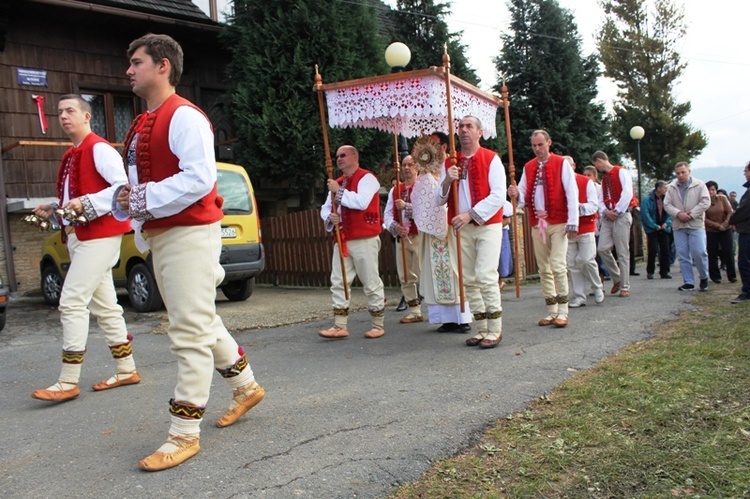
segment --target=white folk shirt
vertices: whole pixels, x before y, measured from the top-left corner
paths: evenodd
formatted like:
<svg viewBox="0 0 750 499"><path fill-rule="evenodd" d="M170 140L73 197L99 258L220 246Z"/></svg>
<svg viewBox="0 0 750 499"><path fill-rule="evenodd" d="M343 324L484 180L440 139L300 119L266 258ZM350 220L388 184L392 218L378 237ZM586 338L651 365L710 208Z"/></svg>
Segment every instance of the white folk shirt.
<svg viewBox="0 0 750 499"><path fill-rule="evenodd" d="M567 201L567 208L568 216L567 225L577 227L579 215L578 208L578 190L573 167L567 160L563 159L563 164L561 168L561 180L567 199L575 202ZM518 193L517 208L520 209L525 206L527 181L526 180L526 170L524 169L520 180L517 185ZM544 190L542 184L535 186L534 193L534 205L538 211L545 211L546 209L544 202Z"/></svg>
<svg viewBox="0 0 750 499"><path fill-rule="evenodd" d="M618 217L627 212L634 195L632 178L630 174L624 167L620 167L618 176L622 189L621 195L615 206L615 210L618 216ZM600 214L603 216L607 209L604 202L603 189L600 185L598 200Z"/></svg>
<svg viewBox="0 0 750 499"><path fill-rule="evenodd" d="M475 214L485 222L491 218L499 211L506 199L506 177L504 168L499 156L495 155L492 160L489 167L488 180L490 191L488 196L474 205L472 203L468 178L459 179L458 185L459 213L464 213L473 210ZM438 187L435 193L435 200L438 205L443 205L447 203L449 191L443 193L443 182L446 176L446 169L441 167ZM469 158L472 156L463 156Z"/></svg>
<svg viewBox="0 0 750 499"><path fill-rule="evenodd" d="M365 210L369 205L373 197L380 191L380 183L372 173L368 173L359 180L356 193L345 188L341 198L340 205L355 210ZM334 225L328 220L331 213L331 192L329 191L327 198L324 204L321 208L321 217L326 223L326 229L329 233L334 229Z"/></svg>
<svg viewBox="0 0 750 499"><path fill-rule="evenodd" d="M95 167L100 176L110 184L110 186L98 192L85 194L95 211L98 217L102 216L108 213L112 210L112 199L117 189L128 181L122 166L122 157L110 144L99 142L93 145L93 156ZM64 206L70 201L69 188L69 176L64 179L62 206ZM69 225L68 220L62 219L63 225ZM75 145L76 148L80 146L80 143Z"/></svg>
<svg viewBox="0 0 750 499"><path fill-rule="evenodd" d="M146 187L146 210L156 218L163 218L179 213L208 194L213 188L217 180L217 171L214 152L214 136L209 122L201 112L189 106L181 106L176 109L172 117L169 128L169 148L177 156L180 172L159 182L150 181ZM148 243L143 240L141 232L143 222L132 220L131 225L136 235L136 245L142 252L149 248ZM133 185L139 185L136 163L128 164L128 180ZM113 211L118 221L128 214L118 208ZM136 147L138 136L132 142L130 147Z"/></svg>

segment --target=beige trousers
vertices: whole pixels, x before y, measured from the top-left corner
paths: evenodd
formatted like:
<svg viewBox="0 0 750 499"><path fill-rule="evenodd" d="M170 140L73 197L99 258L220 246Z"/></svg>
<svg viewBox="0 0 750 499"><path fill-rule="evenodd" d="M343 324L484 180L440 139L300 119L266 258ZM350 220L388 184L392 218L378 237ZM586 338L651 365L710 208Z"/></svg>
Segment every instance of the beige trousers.
<svg viewBox="0 0 750 499"><path fill-rule="evenodd" d="M356 276L363 285L363 289L368 302L368 308L371 313L383 311L385 305L384 288L379 272L378 262L380 246L381 245L379 235L374 237L351 240L346 242L348 255L344 260L347 282L347 286L351 294L351 284ZM338 244L335 244L333 249L331 283L332 300L334 309L347 310L349 306L350 301L346 299ZM336 315L336 324L342 327L346 327L346 315ZM379 327L382 327L382 314L379 318Z"/></svg>
<svg viewBox="0 0 750 499"><path fill-rule="evenodd" d="M418 299L418 284L420 277L420 263L419 252L420 238L419 234L413 234L406 238L397 238L396 247L396 256L397 270L401 284L402 293L407 302L413 302ZM408 282L404 283L404 259L401 247L405 246L406 263Z"/></svg>
<svg viewBox="0 0 750 499"><path fill-rule="evenodd" d="M595 234L591 231L590 233L580 234L573 240L568 240L567 262L567 266L571 281L570 298L574 298L585 302L587 299L586 283L590 286L591 292L595 289L602 289L602 283L598 273L598 266L596 260L596 247Z"/></svg>
<svg viewBox="0 0 750 499"><path fill-rule="evenodd" d="M567 314L568 286L566 261L568 245L567 232L567 227L565 223L548 225L546 229L546 242L542 241L541 231L537 228L532 228L532 236L535 254L538 266L543 295L546 301L549 312L554 315L556 313Z"/></svg>
<svg viewBox="0 0 750 499"><path fill-rule="evenodd" d="M612 221L604 217L602 218L599 241L598 253L611 276L613 283L619 283L622 291L629 291L630 261L630 253L629 249L630 231L632 223L632 215L629 213L625 213ZM617 252L617 260L615 260L612 251L613 246Z"/></svg>
<svg viewBox="0 0 750 499"><path fill-rule="evenodd" d="M502 309L501 296L499 288L499 275L497 270L502 240L502 223L479 226L470 224L463 227L460 232L464 285L467 298L472 312L478 324L478 331L487 331L493 333L502 331L502 320L501 315ZM493 318L487 319L487 314Z"/></svg>
<svg viewBox="0 0 750 499"><path fill-rule="evenodd" d="M173 399L180 403L200 407L205 406L208 400L214 369L224 369L234 364L240 357L238 344L228 332L216 311L216 288L223 280L224 272L219 263L221 247L220 222L207 225L173 227L149 239L152 254L155 277L167 310L169 320L168 333L171 343L171 350L177 356L178 377Z"/></svg>
<svg viewBox="0 0 750 499"><path fill-rule="evenodd" d="M89 330L90 315L94 316L103 332L108 345L112 346L127 343L127 330L123 315L123 308L118 304L111 269L118 261L122 235L84 241L80 241L72 232L68 237L67 245L71 260L70 266L61 292L59 309L61 313L61 321L63 329L63 351L80 352L85 351Z"/></svg>

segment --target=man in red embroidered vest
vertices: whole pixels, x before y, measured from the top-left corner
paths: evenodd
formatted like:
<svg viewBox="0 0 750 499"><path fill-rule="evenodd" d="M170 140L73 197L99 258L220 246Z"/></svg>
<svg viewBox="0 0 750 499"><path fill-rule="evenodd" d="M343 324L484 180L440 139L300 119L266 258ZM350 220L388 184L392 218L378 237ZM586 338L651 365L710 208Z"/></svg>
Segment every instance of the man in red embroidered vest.
<svg viewBox="0 0 750 499"><path fill-rule="evenodd" d="M562 156L550 152L551 140L549 134L543 130L535 130L531 136L531 145L536 157L525 164L522 175L517 187L511 186L509 192L511 196L518 196L518 208L528 207L527 213L532 230L533 247L538 264L543 293L549 314L537 323L541 326L567 327L568 323L568 284L566 260L568 244L568 239L574 239L577 235L579 219L578 196L578 189L573 169Z"/></svg>
<svg viewBox="0 0 750 499"><path fill-rule="evenodd" d="M464 283L468 301L477 325L477 333L466 341L467 346L479 346L483 348L494 348L502 341L502 308L497 269L501 250L502 234L502 207L506 197L506 183L505 170L496 152L480 147L479 140L483 133L481 122L475 116L466 116L459 121L458 133L461 149L457 156L457 166L450 166L450 161L446 161L436 195L437 203L448 205L448 221L456 232L460 232ZM458 212L456 212L454 194L451 184L458 179Z"/></svg>
<svg viewBox="0 0 750 499"><path fill-rule="evenodd" d="M63 218L61 235L66 241L71 261L61 293L59 306L63 331L62 369L58 382L48 388L34 391L31 397L47 401L60 402L77 397L80 392L78 385L88 337L90 315L96 317L115 360L117 371L115 375L93 386L97 391L138 383L140 378L135 368L131 346L132 336L128 335L122 308L117 301L111 270L118 260L122 235L130 230L129 223L115 220L111 215L111 200L116 189L127 182L118 152L106 141L92 132L90 127L91 105L78 95L64 95L58 102L58 114L60 125L75 145L64 154L58 173L57 190L58 201L55 205L41 204L32 211L41 218L55 218L55 210L61 206L85 217L86 222L72 224Z"/></svg>
<svg viewBox="0 0 750 499"><path fill-rule="evenodd" d="M417 225L412 217L411 193L416 179L415 164L413 157L407 154L402 161L402 177L403 181L399 186L399 199L394 199L395 186L390 190L384 212L384 226L396 239L396 255L397 270L403 295L409 308L407 315L400 319L400 323L415 323L423 321L417 284L420 278L419 243L419 233ZM404 261L402 245L405 249L407 275L408 281L404 282Z"/></svg>
<svg viewBox="0 0 750 499"><path fill-rule="evenodd" d="M594 183L589 177L576 173L575 178L579 193L579 221L577 237L568 240L567 264L571 285L569 307L574 308L585 306L587 301L587 283L594 294L596 304L602 303L605 296L596 261L597 250L596 246L595 233L598 220L598 192ZM576 166L574 160L569 156L564 157L574 170Z"/></svg>
<svg viewBox="0 0 750 499"><path fill-rule="evenodd" d="M325 222L327 231L332 232L338 223L343 247L342 249L335 243L332 258L331 289L333 302L334 324L331 328L319 331L320 336L333 339L345 338L349 335L347 325L349 301L346 297L339 253L343 254L348 289L357 275L362 283L372 321L371 329L365 333L365 338L378 338L384 335L384 309L385 301L383 284L379 274L378 259L380 248L380 234L382 230L380 213L379 194L380 184L373 174L359 166L359 151L351 145L344 145L339 148L336 155L338 167L344 175L336 179L330 179L326 182L330 193L321 209L321 217ZM336 210L332 210L332 203L336 204Z"/></svg>
<svg viewBox="0 0 750 499"><path fill-rule="evenodd" d="M628 297L630 288L629 284L630 268L630 233L632 222L631 208L637 205L633 192L632 178L626 169L611 164L606 153L597 150L592 157L592 162L599 172L603 172L601 196L599 200L600 214L602 218L599 242L598 253L603 263L609 272L613 282L611 293L615 294L619 292L619 297ZM617 253L617 260L613 257L612 250L613 246Z"/></svg>
<svg viewBox="0 0 750 499"><path fill-rule="evenodd" d="M143 470L156 471L179 465L199 452L199 433L215 368L234 391L229 408L216 424L220 427L231 425L263 399L264 391L256 382L243 350L226 329L215 308L216 288L223 280L224 272L220 264L222 201L217 194L213 133L209 120L200 109L174 92L182 74L183 54L180 45L167 35L149 34L132 42L128 49L130 64L127 73L134 93L146 100L148 111L135 119L126 137L123 156L130 181L116 196L115 205L131 214L138 236L143 226L148 241L136 239L137 244L150 246L155 277L168 312L169 324L167 332L178 361L178 377L174 395L169 404L171 423L168 440L154 453L138 463Z"/></svg>

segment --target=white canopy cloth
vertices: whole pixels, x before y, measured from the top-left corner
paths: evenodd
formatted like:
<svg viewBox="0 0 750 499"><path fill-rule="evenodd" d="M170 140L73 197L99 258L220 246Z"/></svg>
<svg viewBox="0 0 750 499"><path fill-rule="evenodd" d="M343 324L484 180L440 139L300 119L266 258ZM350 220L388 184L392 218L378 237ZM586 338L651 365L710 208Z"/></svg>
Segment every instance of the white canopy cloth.
<svg viewBox="0 0 750 499"><path fill-rule="evenodd" d="M410 138L437 131L448 133L446 86L443 67L433 67L425 70L405 72L322 85L325 92L330 126L340 128L355 127L377 129ZM485 92L451 74L451 98L454 129L458 129L459 120L466 115L475 116L481 121L485 140L497 136L495 118L498 107L503 103L501 99Z"/></svg>

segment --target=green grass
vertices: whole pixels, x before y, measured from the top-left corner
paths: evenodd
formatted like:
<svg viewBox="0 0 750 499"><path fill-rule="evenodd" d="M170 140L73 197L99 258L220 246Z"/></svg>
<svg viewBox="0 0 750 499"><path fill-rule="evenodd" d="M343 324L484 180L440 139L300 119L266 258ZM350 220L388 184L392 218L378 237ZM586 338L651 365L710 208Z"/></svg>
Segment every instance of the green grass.
<svg viewBox="0 0 750 499"><path fill-rule="evenodd" d="M559 385L551 394L536 400L525 412L514 414L500 421L483 436L479 444L461 456L437 462L419 481L402 487L393 493L392 498L468 498L472 497L617 498L705 497L718 498L750 497L750 319L750 304L730 305L729 300L735 295L726 288L700 294L695 300L697 310L684 313L677 320L658 327L652 340L637 343Z"/></svg>

